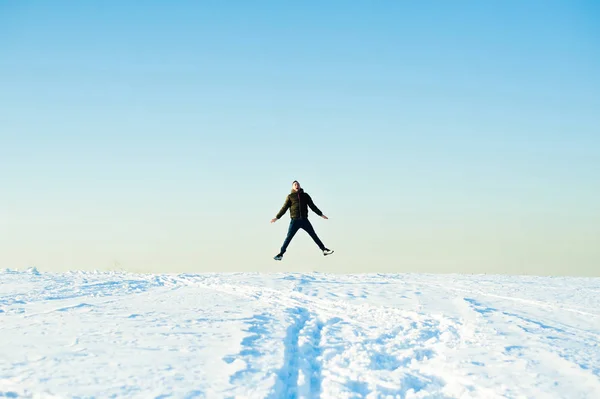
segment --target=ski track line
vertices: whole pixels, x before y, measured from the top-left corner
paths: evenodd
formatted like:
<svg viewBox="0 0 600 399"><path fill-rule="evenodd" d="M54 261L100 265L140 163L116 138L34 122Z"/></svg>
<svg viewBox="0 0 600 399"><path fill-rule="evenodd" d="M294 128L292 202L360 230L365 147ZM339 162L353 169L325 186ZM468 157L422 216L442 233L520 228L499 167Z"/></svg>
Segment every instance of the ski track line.
<svg viewBox="0 0 600 399"><path fill-rule="evenodd" d="M501 299L528 304L543 308L547 308L553 310L562 310L579 314L586 316L600 317L600 314L593 313L571 308L559 306L552 305L548 303L534 300L521 298L517 297L511 297L488 293L481 291L475 291L463 288L451 287L438 285L434 285L447 290L459 292L463 293L467 293L471 296L476 295Z"/></svg>
<svg viewBox="0 0 600 399"><path fill-rule="evenodd" d="M269 399L284 398L319 398L321 389L321 365L319 361L321 333L324 324L318 320L317 312L312 312L306 307L307 303L296 298L284 299L280 298L283 292L266 288L250 288L246 286L240 286L219 282L215 284L196 283L194 285L229 294L266 302L272 305L286 307L288 315L294 320L287 329L284 341L284 356L283 365L277 373L277 380Z"/></svg>
<svg viewBox="0 0 600 399"><path fill-rule="evenodd" d="M558 324L559 326L553 325L546 322L539 321L527 315L523 315L493 307L484 304L473 298L465 297L464 296L463 301L467 302L470 308L483 316L485 320L491 321L491 319L485 316L488 313L494 313L518 320L521 324L526 322L531 328L525 328L519 324L519 322L516 323L523 331L528 332L534 329L542 329L545 331L550 331L567 336L576 337L582 337L593 342L600 342L600 335L593 332L554 321L554 324ZM546 336L542 335L540 337L547 338ZM555 345L549 344L550 347ZM580 340L577 342L584 342Z"/></svg>
<svg viewBox="0 0 600 399"><path fill-rule="evenodd" d="M524 345L512 346L505 346L505 353L518 359L522 359L524 353L531 354L525 357L528 364L536 364L534 359L538 358L547 359L553 359L553 363L561 363L563 367L555 367L558 372L565 376L565 381L569 381L576 377L583 381L585 385L595 392L600 392L600 365L587 355L591 352L584 350L588 347L596 345L597 340L587 337L588 340L576 340L577 344L581 346L580 350L574 350L574 354L579 354L579 359L573 358L573 354L569 353L565 348L556 345L556 340L573 342L571 337L579 337L580 333L553 326L518 314L487 306L471 298L462 298L468 304L472 311L477 313L482 317L482 321L493 327L497 322L497 318L507 318L515 320L514 324L504 321L498 324L502 326L512 327L516 334L523 331L527 333L528 338L535 338L528 342L522 341ZM545 334L540 333L531 334L535 330L549 331ZM558 334L558 336L547 335L551 333Z"/></svg>
<svg viewBox="0 0 600 399"><path fill-rule="evenodd" d="M53 302L67 301L76 298L82 298L86 297L91 300L87 302L72 301L75 302L80 302L73 305L67 305L34 313L29 313L23 316L23 318L29 318L46 315L57 312L64 312L69 310L89 308L102 308L115 303L123 303L123 295L137 296L150 295L152 296L151 300L156 302L159 298L163 299L164 296L173 292L177 287L168 287L156 286L159 290L137 292L119 293L116 298L112 295L108 295L100 297L86 295L65 297L64 299L58 298L47 300L48 303Z"/></svg>
<svg viewBox="0 0 600 399"><path fill-rule="evenodd" d="M321 387L321 372L322 366L319 359L321 352L320 344L323 325L314 314L310 313L306 308L288 308L285 312L286 318L290 320L283 339L283 361L281 367L274 372L275 379L271 393L267 398L319 398ZM234 373L230 378L230 384L239 385L251 382L255 372L260 369L260 364L254 364L253 360L259 355L265 339L269 337L268 324L273 320L267 313L254 316L249 322L250 327L246 331L251 333L242 340L240 351L234 355L228 355L222 359L229 364L240 358L245 364L245 368Z"/></svg>
<svg viewBox="0 0 600 399"><path fill-rule="evenodd" d="M321 331L323 325L305 308L288 309L288 313L295 321L288 327L284 343L284 359L282 368L277 372L278 380L269 399L286 398L294 399L305 398L319 398L321 387L321 366L319 362Z"/></svg>

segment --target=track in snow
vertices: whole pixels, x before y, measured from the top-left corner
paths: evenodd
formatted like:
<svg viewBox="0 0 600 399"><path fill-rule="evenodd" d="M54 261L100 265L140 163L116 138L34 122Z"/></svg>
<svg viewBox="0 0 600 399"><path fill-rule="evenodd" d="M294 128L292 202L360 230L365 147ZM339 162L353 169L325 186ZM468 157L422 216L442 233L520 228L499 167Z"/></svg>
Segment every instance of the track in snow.
<svg viewBox="0 0 600 399"><path fill-rule="evenodd" d="M495 276L375 275L278 274L144 275L121 273L52 273L0 271L0 354L0 395L12 397L156 397L357 398L501 398L534 397L583 398L600 396L600 279L561 279Z"/></svg>

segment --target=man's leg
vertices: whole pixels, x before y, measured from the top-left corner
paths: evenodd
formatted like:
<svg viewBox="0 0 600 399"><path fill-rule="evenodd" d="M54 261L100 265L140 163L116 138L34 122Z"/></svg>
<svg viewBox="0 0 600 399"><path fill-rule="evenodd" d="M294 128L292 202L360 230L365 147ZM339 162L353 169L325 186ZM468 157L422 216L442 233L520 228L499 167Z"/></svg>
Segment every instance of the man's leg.
<svg viewBox="0 0 600 399"><path fill-rule="evenodd" d="M282 255L286 252L287 248L291 241L294 236L299 229L301 225L299 220L295 220L291 219L289 227L288 232L280 251L280 255Z"/></svg>
<svg viewBox="0 0 600 399"><path fill-rule="evenodd" d="M317 235L312 225L308 219L304 219L303 222L304 222L301 227L307 232L319 247L321 250L325 250L326 248L322 242Z"/></svg>

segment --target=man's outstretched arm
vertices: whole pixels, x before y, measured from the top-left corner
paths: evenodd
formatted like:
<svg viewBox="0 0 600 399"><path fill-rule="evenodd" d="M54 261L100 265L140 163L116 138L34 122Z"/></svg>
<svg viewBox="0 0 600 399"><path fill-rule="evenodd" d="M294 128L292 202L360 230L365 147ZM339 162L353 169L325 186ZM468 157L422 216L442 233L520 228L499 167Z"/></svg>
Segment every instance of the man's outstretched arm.
<svg viewBox="0 0 600 399"><path fill-rule="evenodd" d="M271 224L275 222L282 217L289 208L291 205L291 200L287 196L285 203L277 214L276 217L271 220Z"/></svg>
<svg viewBox="0 0 600 399"><path fill-rule="evenodd" d="M324 215L320 209L315 205L310 195L306 194L308 201L308 206L318 215L325 219L328 219L328 217Z"/></svg>

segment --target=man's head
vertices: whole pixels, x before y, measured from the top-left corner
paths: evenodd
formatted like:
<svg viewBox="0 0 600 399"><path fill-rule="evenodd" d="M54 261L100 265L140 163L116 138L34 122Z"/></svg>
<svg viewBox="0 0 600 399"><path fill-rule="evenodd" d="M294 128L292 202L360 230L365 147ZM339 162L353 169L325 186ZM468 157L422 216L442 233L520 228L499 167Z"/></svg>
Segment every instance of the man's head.
<svg viewBox="0 0 600 399"><path fill-rule="evenodd" d="M301 187L299 182L296 180L292 183L292 187L293 191L297 191L300 190Z"/></svg>

